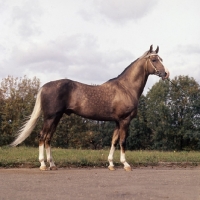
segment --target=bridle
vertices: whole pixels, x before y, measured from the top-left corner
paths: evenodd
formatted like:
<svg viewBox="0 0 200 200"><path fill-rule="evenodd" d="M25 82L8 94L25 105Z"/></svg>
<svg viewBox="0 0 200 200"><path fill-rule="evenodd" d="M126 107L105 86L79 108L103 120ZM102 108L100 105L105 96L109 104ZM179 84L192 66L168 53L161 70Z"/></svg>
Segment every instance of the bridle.
<svg viewBox="0 0 200 200"><path fill-rule="evenodd" d="M150 58L152 57L150 56L157 56L159 61L161 62L161 60L159 56L157 55L159 54L153 54L145 56L146 62L146 72L147 70L148 60L150 63L150 64L155 71L155 75L158 75L159 77L160 73L158 69L157 71L157 69L153 64Z"/></svg>

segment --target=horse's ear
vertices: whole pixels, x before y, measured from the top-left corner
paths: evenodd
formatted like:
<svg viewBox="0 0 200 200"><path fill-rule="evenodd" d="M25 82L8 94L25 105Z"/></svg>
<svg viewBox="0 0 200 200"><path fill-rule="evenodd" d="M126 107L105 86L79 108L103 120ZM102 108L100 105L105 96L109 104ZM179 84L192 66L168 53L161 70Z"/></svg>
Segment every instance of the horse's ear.
<svg viewBox="0 0 200 200"><path fill-rule="evenodd" d="M150 48L149 53L152 53L153 49L153 45L151 45Z"/></svg>
<svg viewBox="0 0 200 200"><path fill-rule="evenodd" d="M159 51L159 47L158 45L156 51L155 49L156 55Z"/></svg>

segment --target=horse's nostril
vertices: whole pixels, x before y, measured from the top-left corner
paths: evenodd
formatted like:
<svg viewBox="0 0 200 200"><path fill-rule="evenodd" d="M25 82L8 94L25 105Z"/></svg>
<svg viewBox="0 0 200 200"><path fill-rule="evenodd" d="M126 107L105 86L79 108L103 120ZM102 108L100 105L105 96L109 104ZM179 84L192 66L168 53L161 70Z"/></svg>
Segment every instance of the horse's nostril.
<svg viewBox="0 0 200 200"><path fill-rule="evenodd" d="M164 75L163 80L168 78L169 77L169 73L165 72Z"/></svg>

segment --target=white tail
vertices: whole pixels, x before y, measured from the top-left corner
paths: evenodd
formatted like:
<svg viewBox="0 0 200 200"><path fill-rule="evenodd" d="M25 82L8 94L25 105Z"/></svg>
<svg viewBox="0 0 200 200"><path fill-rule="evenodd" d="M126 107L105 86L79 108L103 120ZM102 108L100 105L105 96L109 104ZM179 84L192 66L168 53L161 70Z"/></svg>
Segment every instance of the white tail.
<svg viewBox="0 0 200 200"><path fill-rule="evenodd" d="M36 125L37 121L37 120L41 114L41 93L42 89L40 89L37 95L36 102L32 113L29 118L21 128L18 132L17 135L16 139L15 140L11 145L12 146L16 146L22 142L29 136Z"/></svg>

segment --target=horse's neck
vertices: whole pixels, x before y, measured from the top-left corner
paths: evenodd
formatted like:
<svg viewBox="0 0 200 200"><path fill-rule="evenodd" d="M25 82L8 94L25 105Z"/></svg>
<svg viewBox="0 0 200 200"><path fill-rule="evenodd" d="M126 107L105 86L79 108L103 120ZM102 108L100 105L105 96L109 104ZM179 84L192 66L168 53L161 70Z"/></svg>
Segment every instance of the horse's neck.
<svg viewBox="0 0 200 200"><path fill-rule="evenodd" d="M119 77L118 81L126 88L128 89L130 93L137 96L138 99L141 95L146 84L148 78L148 74L145 68L145 64L146 64L144 60L138 60L138 61L132 64L121 77Z"/></svg>

